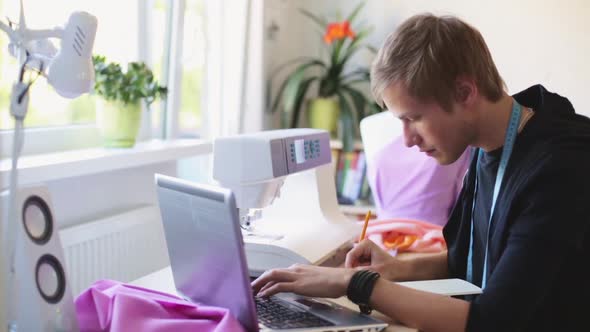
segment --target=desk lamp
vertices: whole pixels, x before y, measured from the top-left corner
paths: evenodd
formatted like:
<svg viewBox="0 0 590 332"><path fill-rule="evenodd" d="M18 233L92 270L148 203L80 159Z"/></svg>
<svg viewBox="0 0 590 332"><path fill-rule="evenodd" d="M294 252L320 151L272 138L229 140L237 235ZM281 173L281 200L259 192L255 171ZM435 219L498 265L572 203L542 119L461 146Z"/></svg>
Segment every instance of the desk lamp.
<svg viewBox="0 0 590 332"><path fill-rule="evenodd" d="M29 97L29 90L35 79L25 81L25 73L30 70L40 76L44 76L59 95L68 98L74 98L91 90L94 79L94 69L92 61L92 52L97 26L97 18L85 12L72 13L65 27L42 30L28 29L25 22L23 4L21 0L19 20L17 27L0 21L0 29L10 37L9 52L18 59L20 70L16 81L12 87L10 102L10 111L15 120L11 155L12 159L7 205L2 210L9 212L2 215L0 226L0 239L2 246L0 259L0 331L22 331L32 328L41 330L77 330L76 317L65 317L59 306L23 312L23 303L29 304L37 300L17 295L17 284L22 275L20 257L17 241L25 241L24 232L39 246L44 245L31 236L53 234L45 230L31 229L38 226L53 228L53 221L47 209L42 209L43 205L39 200L31 201L32 208L23 210L22 216L17 212L18 190L17 163L24 142L23 123L27 113ZM26 264L33 266L32 271L35 275L37 289L41 297L39 301L54 305L62 299L56 299L53 295L62 294L65 283L65 277L62 270L55 269L55 261L37 260ZM58 51L49 38L61 39L61 46ZM19 224L22 217L23 221L22 232ZM34 221L27 221L30 216ZM45 294L46 289L52 294Z"/></svg>

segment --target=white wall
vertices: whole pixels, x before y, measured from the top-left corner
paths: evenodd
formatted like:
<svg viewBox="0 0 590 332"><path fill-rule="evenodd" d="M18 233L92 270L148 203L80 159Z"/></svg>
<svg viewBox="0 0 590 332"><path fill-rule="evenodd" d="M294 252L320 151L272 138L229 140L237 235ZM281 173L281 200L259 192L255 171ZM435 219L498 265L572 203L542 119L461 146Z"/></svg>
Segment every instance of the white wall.
<svg viewBox="0 0 590 332"><path fill-rule="evenodd" d="M590 83L590 0L507 0L485 1L450 0L368 0L360 18L376 27L368 42L378 48L384 38L405 19L416 13L427 12L438 14L454 14L479 29L488 44L497 66L508 87L510 93L514 93L539 82L550 90L568 97L578 112L590 116L590 99L586 92ZM279 64L302 54L319 54L320 45L318 34L308 19L299 14L295 9L301 7L326 16L339 12L346 15L359 1L311 0L292 1L270 0L267 4L267 27L272 17L280 17L276 40L267 42L267 69L268 73ZM368 64L370 60L366 54L355 58L357 62Z"/></svg>

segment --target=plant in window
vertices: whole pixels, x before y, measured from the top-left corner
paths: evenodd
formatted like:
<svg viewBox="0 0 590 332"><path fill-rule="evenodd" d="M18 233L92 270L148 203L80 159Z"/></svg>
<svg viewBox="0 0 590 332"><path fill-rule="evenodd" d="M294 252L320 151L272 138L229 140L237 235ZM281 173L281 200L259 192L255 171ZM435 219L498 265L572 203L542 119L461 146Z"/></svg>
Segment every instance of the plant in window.
<svg viewBox="0 0 590 332"><path fill-rule="evenodd" d="M272 106L271 111L281 110L283 127L297 127L306 96L311 89L315 88L315 97L310 100L307 106L307 116L310 127L327 129L334 137L337 133L337 127L340 122L343 145L344 150L351 150L359 122L366 114L378 111L374 103L370 102L358 88L358 84L369 82L369 69L365 67L347 72L349 60L358 51L364 48L375 51L372 47L362 43L372 29L371 27L354 27L353 23L365 3L361 1L344 21L329 22L303 9L299 10L321 28L324 33L322 37L329 57L298 59L286 63L279 70L298 62L298 65L287 77L280 87L276 98Z"/></svg>
<svg viewBox="0 0 590 332"><path fill-rule="evenodd" d="M108 62L104 56L94 55L93 59L95 71L95 84L94 89L95 93L104 99L103 111L99 120L106 147L131 147L135 144L135 140L138 132L141 116L141 101L148 107L157 98L165 98L168 89L160 85L155 79L152 70L143 62L130 62L125 72L118 63Z"/></svg>

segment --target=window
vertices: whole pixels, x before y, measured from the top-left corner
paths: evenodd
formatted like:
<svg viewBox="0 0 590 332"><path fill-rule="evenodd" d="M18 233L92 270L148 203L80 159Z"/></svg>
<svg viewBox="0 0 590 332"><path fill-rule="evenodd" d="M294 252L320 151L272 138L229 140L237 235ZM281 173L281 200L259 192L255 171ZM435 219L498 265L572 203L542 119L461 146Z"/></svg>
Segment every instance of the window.
<svg viewBox="0 0 590 332"><path fill-rule="evenodd" d="M202 124L201 108L203 71L206 45L205 40L203 12L204 13L205 0L168 1L162 0L147 0L146 36L151 36L146 40L147 52L144 57L145 61L154 69L154 73L160 73L159 82L169 87L168 100L154 103L150 110L153 137L199 137ZM174 15L181 15L183 19L177 19ZM178 83L181 88L174 88Z"/></svg>
<svg viewBox="0 0 590 332"><path fill-rule="evenodd" d="M197 137L202 124L201 107L201 97L205 51L206 47L205 43L204 22L203 14L204 12L204 5L202 0L187 0L184 13L183 42L181 90L181 99L179 113L179 135L185 137Z"/></svg>
<svg viewBox="0 0 590 332"><path fill-rule="evenodd" d="M116 61L124 65L131 61L144 61L152 68L157 80L170 88L167 100L157 101L151 105L143 124L145 128L140 131L140 138L200 137L202 123L201 94L206 48L204 25L204 8L207 0L141 0L131 1L109 0L98 1L92 0L24 0L24 7L27 26L33 29L46 29L56 26L64 26L70 14L75 11L86 11L98 17L98 25L93 54L105 55L108 61ZM85 95L73 100L60 97L44 78L39 78L31 88L29 108L25 123L27 135L24 154L46 152L87 147L100 144L96 123L96 96ZM0 31L0 134L2 158L9 152L10 133L14 123L9 110L11 88L18 71L17 61L6 52L9 41L7 35ZM19 1L0 0L0 14L4 21L8 18L17 23L19 15ZM47 140L47 135L61 136ZM66 131L69 138L60 138ZM59 47L59 40L55 39L54 44ZM38 131L44 133L37 138ZM78 136L83 130L85 135Z"/></svg>

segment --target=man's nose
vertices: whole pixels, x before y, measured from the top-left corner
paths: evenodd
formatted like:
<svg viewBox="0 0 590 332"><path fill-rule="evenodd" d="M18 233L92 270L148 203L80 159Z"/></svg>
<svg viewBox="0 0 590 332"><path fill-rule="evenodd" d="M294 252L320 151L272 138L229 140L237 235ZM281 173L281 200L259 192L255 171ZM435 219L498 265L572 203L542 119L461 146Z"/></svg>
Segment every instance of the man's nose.
<svg viewBox="0 0 590 332"><path fill-rule="evenodd" d="M405 144L407 147L411 147L415 145L419 145L420 141L419 142L420 139L418 135L413 131L407 123L404 123L403 132Z"/></svg>

